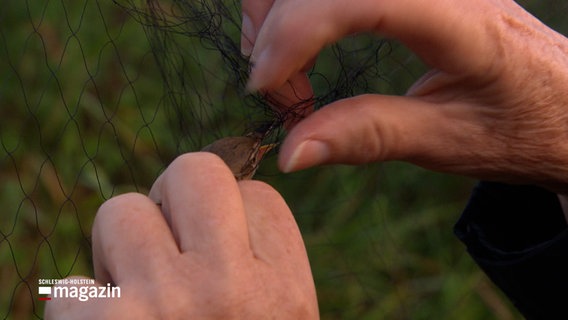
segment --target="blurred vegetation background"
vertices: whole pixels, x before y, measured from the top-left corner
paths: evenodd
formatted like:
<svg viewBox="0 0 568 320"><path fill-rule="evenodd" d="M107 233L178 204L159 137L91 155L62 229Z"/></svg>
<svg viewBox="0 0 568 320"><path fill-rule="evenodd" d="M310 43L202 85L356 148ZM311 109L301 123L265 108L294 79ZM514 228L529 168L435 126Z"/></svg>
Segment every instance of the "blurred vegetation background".
<svg viewBox="0 0 568 320"><path fill-rule="evenodd" d="M153 180L179 153L196 150L214 138L229 134L241 134L248 111L234 108L215 120L215 126L207 126L191 117L184 118L184 131L176 130L171 123L181 110L169 110L160 65L156 64L147 36L148 29L114 2L97 0L51 1L10 0L2 4L0 22L0 206L0 319L27 319L42 318L44 303L38 300L38 279L59 278L79 274L92 276L90 249L90 228L98 206L108 198L126 191L147 192ZM465 204L474 181L467 179L429 172L404 163L386 163L355 167L329 166L286 175L279 174L273 156L266 158L257 178L268 182L281 192L294 212L303 234L312 264L323 319L512 319L520 317L510 304L475 265L452 233L452 228ZM404 48L392 42L378 66L382 78L375 84L375 92L400 95L426 69ZM567 3L559 0L527 0L520 3L549 25L562 32L568 32ZM195 58L195 76L200 79L211 79L210 74L221 74L226 67L214 52L200 52L200 43L187 44ZM209 92L227 111L239 95L227 93L230 88L211 85ZM329 69L335 66L319 62L320 68ZM210 116L207 110L200 110L204 119Z"/></svg>

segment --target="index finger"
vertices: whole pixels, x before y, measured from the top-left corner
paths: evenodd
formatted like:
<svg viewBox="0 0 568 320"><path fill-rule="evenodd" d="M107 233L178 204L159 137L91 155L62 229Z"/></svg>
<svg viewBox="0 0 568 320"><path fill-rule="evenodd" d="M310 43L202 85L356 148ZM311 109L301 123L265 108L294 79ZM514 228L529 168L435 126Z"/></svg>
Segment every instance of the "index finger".
<svg viewBox="0 0 568 320"><path fill-rule="evenodd" d="M224 162L217 156L208 152L196 152L180 156L167 168L150 192L150 198L161 203L161 208L165 215L174 236L182 252L191 252L211 256L227 258L243 255L250 251L247 224L239 188L233 174Z"/></svg>
<svg viewBox="0 0 568 320"><path fill-rule="evenodd" d="M265 92L266 96L265 98L271 107L282 113L286 120L286 127L289 128L301 119L313 111L313 90L306 74L304 70L300 70L288 79L287 83L277 88L272 88L272 90ZM274 3L274 0L242 0L242 7L241 51L243 55L250 56L256 41L257 35L263 24Z"/></svg>
<svg viewBox="0 0 568 320"><path fill-rule="evenodd" d="M275 0L242 0L242 18L241 41L241 51L243 55L250 56L255 42L257 34Z"/></svg>
<svg viewBox="0 0 568 320"><path fill-rule="evenodd" d="M470 74L474 72L483 73L494 63L493 58L499 47L496 37L499 32L499 19L494 18L503 16L503 6L510 6L514 4L491 1L462 1L440 0L436 1L416 0L400 0L392 1L362 0L354 2L349 0L332 1L320 0L289 0L275 2L258 33L251 57L254 65L249 81L249 90L278 88L300 70L326 45L333 43L347 35L362 32L375 32L400 40L421 57L429 65L450 73Z"/></svg>

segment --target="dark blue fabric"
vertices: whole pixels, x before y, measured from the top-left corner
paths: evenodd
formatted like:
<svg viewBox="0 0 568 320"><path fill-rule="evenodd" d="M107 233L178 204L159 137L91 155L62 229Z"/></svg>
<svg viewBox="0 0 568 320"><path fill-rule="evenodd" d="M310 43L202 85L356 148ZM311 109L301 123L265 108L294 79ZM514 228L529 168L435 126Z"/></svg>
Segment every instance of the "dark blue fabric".
<svg viewBox="0 0 568 320"><path fill-rule="evenodd" d="M464 242L471 256L492 280L504 292L527 319L568 319L568 228L559 202L556 195L544 189L533 186L515 186L490 182L481 182L475 189L465 210L456 225L454 230L459 239Z"/></svg>

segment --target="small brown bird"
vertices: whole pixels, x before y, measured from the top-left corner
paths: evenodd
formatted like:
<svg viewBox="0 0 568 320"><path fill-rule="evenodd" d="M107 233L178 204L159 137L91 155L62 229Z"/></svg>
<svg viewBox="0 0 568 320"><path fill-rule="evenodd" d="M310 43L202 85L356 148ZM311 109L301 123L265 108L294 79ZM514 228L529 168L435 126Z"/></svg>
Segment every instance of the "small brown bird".
<svg viewBox="0 0 568 320"><path fill-rule="evenodd" d="M203 148L202 150L216 154L227 164L237 180L242 180L251 179L254 175L264 155L276 145L274 144L261 145L262 139L253 134L250 134L245 136L227 137L217 140Z"/></svg>

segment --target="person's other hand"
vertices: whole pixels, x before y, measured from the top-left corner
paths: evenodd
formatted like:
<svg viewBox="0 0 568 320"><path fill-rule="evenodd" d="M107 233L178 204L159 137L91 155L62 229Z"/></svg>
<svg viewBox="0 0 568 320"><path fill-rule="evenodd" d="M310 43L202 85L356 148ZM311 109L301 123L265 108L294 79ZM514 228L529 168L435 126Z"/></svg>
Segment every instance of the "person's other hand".
<svg viewBox="0 0 568 320"><path fill-rule="evenodd" d="M280 167L286 172L326 163L341 163L356 164L375 161L396 160L409 161L430 169L486 179L517 183L535 183L559 191L568 191L568 44L566 38L545 26L511 0L452 1L448 0L360 0L356 1L292 0L260 1L244 0L243 11L252 16L256 29L251 57L254 66L249 81L249 89L273 90L281 87L288 79L292 79L314 59L322 47L350 34L369 31L400 40L433 69L412 86L405 97L377 95L364 95L335 102L310 115L291 130L280 151Z"/></svg>
<svg viewBox="0 0 568 320"><path fill-rule="evenodd" d="M121 288L121 299L93 299L82 303L76 299L53 299L46 305L46 319L314 319L318 318L317 300L309 264L302 239L291 212L279 194L268 185L257 181L236 181L229 169L218 157L210 153L193 153L184 155L175 160L155 183L148 197L138 194L127 194L113 198L101 206L94 223L92 236L95 277L98 285L114 284Z"/></svg>
<svg viewBox="0 0 568 320"><path fill-rule="evenodd" d="M285 125L288 129L292 128L295 124L313 111L313 103L312 99L314 94L305 70L310 64L308 63L306 67L291 74L278 88L272 88L269 91L261 90L267 102L275 109L286 119ZM241 53L246 57L250 57L259 30L274 1L275 0L243 0L242 4Z"/></svg>

